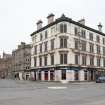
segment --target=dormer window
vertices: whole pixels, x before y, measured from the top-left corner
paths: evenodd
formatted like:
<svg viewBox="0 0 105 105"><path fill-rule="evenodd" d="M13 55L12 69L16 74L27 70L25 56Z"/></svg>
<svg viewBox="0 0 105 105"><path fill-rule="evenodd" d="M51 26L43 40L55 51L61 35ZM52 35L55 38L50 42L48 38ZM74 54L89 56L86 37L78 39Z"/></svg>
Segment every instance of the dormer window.
<svg viewBox="0 0 105 105"><path fill-rule="evenodd" d="M67 24L60 24L60 33L66 33L67 31Z"/></svg>

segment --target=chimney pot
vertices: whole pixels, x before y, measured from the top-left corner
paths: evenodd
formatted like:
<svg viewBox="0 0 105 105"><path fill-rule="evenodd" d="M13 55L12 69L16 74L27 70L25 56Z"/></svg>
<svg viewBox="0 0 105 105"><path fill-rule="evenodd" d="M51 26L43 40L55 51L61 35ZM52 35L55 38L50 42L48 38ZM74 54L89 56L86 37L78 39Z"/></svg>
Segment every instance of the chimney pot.
<svg viewBox="0 0 105 105"><path fill-rule="evenodd" d="M37 25L37 30L41 29L42 27L42 22L43 24L42 20L40 20L36 23Z"/></svg>
<svg viewBox="0 0 105 105"><path fill-rule="evenodd" d="M98 26L98 29L101 33L102 31L102 26L101 21Z"/></svg>
<svg viewBox="0 0 105 105"><path fill-rule="evenodd" d="M48 22L48 24L52 23L54 20L54 16L56 16L52 13L47 16Z"/></svg>
<svg viewBox="0 0 105 105"><path fill-rule="evenodd" d="M85 19L82 19L78 21L80 24L85 25Z"/></svg>

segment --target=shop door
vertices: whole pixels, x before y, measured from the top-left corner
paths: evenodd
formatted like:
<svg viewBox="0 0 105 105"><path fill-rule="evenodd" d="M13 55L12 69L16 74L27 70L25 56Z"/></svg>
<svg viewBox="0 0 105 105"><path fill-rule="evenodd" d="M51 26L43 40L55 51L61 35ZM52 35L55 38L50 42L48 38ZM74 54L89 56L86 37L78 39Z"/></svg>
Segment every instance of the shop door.
<svg viewBox="0 0 105 105"><path fill-rule="evenodd" d="M39 71L38 76L38 80L41 80L41 71Z"/></svg>
<svg viewBox="0 0 105 105"><path fill-rule="evenodd" d="M54 71L50 71L50 80L54 80Z"/></svg>
<svg viewBox="0 0 105 105"><path fill-rule="evenodd" d="M88 72L86 71L84 71L84 80L88 80Z"/></svg>
<svg viewBox="0 0 105 105"><path fill-rule="evenodd" d="M44 77L45 75L45 80L48 80L48 71L43 72L45 73Z"/></svg>
<svg viewBox="0 0 105 105"><path fill-rule="evenodd" d="M91 79L93 82L94 78L94 73L95 72L91 71Z"/></svg>
<svg viewBox="0 0 105 105"><path fill-rule="evenodd" d="M36 72L34 72L34 80L36 80Z"/></svg>
<svg viewBox="0 0 105 105"><path fill-rule="evenodd" d="M79 80L79 72L77 71L75 71L75 80Z"/></svg>
<svg viewBox="0 0 105 105"><path fill-rule="evenodd" d="M66 80L66 70L62 70L62 80Z"/></svg>

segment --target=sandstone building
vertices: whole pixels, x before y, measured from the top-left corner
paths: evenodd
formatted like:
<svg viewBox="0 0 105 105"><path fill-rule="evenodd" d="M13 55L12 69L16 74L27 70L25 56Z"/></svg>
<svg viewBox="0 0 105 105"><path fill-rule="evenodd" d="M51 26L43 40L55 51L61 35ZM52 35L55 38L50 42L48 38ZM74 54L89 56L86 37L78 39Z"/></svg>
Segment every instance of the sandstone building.
<svg viewBox="0 0 105 105"><path fill-rule="evenodd" d="M67 17L63 14L61 17L54 20L54 14L50 14L47 18L48 19L48 23L47 25L43 27L42 24L43 23L40 19L37 23L37 30L31 34L32 40L31 60L31 73L32 77L36 80L49 81L59 81L63 80L74 81L90 81L95 80L96 76L97 75L101 74L101 75L105 74L105 33L102 32L102 27L101 22L98 26L98 30L94 29L85 25L85 19L81 19L81 20L77 22Z"/></svg>

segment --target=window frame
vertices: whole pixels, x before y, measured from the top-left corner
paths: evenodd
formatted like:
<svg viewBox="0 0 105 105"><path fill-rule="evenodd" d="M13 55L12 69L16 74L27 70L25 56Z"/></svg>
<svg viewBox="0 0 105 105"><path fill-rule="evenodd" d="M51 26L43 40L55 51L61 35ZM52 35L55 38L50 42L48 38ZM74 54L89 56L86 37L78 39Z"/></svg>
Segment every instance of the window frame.
<svg viewBox="0 0 105 105"><path fill-rule="evenodd" d="M68 54L66 53L60 53L60 64L67 64L68 62L68 56L67 58Z"/></svg>
<svg viewBox="0 0 105 105"><path fill-rule="evenodd" d="M67 23L61 23L60 26L60 33L67 33Z"/></svg>

